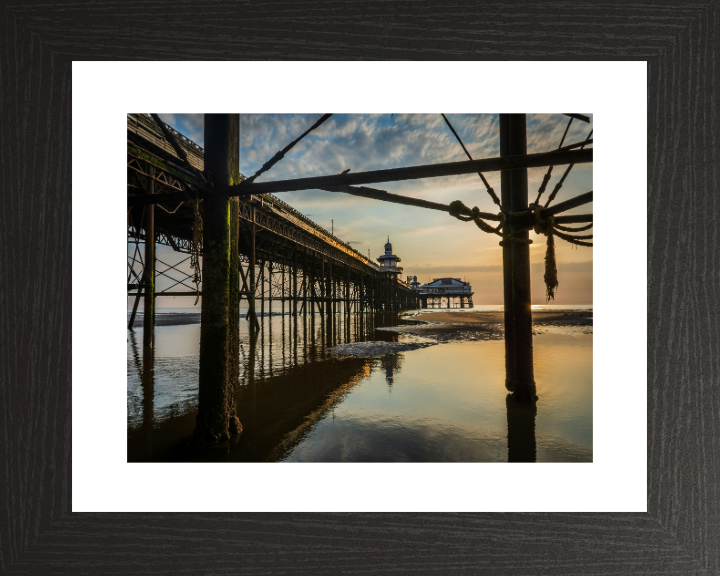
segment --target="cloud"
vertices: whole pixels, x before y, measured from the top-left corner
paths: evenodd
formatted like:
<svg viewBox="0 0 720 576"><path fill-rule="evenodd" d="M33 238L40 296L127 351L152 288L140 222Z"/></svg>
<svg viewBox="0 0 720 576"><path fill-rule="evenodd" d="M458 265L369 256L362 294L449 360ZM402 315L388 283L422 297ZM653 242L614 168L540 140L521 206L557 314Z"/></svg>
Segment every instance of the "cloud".
<svg viewBox="0 0 720 576"><path fill-rule="evenodd" d="M167 114L158 114L162 120L200 146L204 146L204 114Z"/></svg>
<svg viewBox="0 0 720 576"><path fill-rule="evenodd" d="M483 233L471 224L462 223L441 212L394 204L337 193L310 190L278 194L281 198L329 230L333 219L336 233L342 238L355 238L351 242L365 254L368 247L374 256L379 255L388 234L408 273L467 276L475 289L488 291L481 299L492 304L502 300L502 252L496 236ZM258 181L269 181L339 173L349 168L354 172L465 160L465 154L440 114L396 114L336 114L300 142ZM321 114L242 114L240 118L240 171L249 176L256 172L267 160L310 127ZM390 192L446 204L458 199L485 212L498 213L477 173L455 176L372 184L368 186ZM474 159L499 156L499 114L447 114L449 120ZM568 117L558 114L527 114L528 149L530 153L556 149L568 124ZM586 302L592 299L592 249L581 248L585 253L572 251L565 242L557 242L558 271L576 279L587 295ZM557 203L592 189L592 163L574 166L557 197ZM161 114L169 123L202 146L203 114ZM532 235L536 242L531 245L531 271L542 279L545 241ZM593 125L573 120L564 144L584 140ZM528 170L529 197L533 201L547 168ZM566 169L559 165L553 171L545 198ZM489 172L484 175L500 195L500 172ZM569 213L590 213L593 208L591 204L574 209ZM588 262L576 261L587 254Z"/></svg>

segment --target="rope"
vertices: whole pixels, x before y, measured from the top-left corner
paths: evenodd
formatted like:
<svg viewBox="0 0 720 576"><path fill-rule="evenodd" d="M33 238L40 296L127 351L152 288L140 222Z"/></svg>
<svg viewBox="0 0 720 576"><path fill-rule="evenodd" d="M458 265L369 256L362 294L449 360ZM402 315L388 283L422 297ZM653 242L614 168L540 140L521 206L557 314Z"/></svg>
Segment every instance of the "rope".
<svg viewBox="0 0 720 576"><path fill-rule="evenodd" d="M194 211L193 234L191 254L190 261L190 265L194 272L192 281L196 287L196 300L194 305L197 305L200 296L199 291L199 285L202 280L202 276L200 260L200 246L203 234L203 223L199 208L200 198L189 199Z"/></svg>
<svg viewBox="0 0 720 576"><path fill-rule="evenodd" d="M593 222L586 225L579 227L568 227L557 224L553 225L556 230L561 230L569 232L577 232L587 230L593 227Z"/></svg>
<svg viewBox="0 0 720 576"><path fill-rule="evenodd" d="M544 220L541 214L542 206L536 203L530 204L527 211L514 214L521 217L526 214L534 214L535 222L533 226L523 229L515 230L510 235L499 232L506 222L506 215L503 211L499 213L500 223L495 227L491 226L480 217L480 212L477 206L471 209L459 200L450 203L450 215L463 222L473 222L484 232L497 235L503 238L499 245L504 246L506 241L522 244L532 244L533 240L517 236L517 234L532 230L539 235L547 236L544 279L546 287L546 302L553 300L559 284L557 274L557 265L555 253L555 242L554 237L556 236L574 245L592 247L592 243L583 240L593 239L593 235L572 235L562 232L578 232L590 229L594 224L577 227L568 227L557 224L551 215Z"/></svg>
<svg viewBox="0 0 720 576"><path fill-rule="evenodd" d="M587 230L593 226L593 223L583 226L574 228L558 225L552 215L544 220L541 215L541 207L537 204L531 204L530 209L534 212L536 221L534 228L535 233L539 235L543 234L547 236L547 246L545 258L545 270L544 279L546 286L546 303L554 299L555 293L559 285L557 275L557 267L555 255L555 250L554 235L574 245L579 246L593 247L593 243L582 241L586 239L592 239L594 235L571 235L563 233L561 230L570 231L582 231Z"/></svg>
<svg viewBox="0 0 720 576"><path fill-rule="evenodd" d="M465 205L462 201L457 200L450 203L450 215L462 221L466 222L473 221L483 232L495 234L501 237L503 241L507 240L513 242L525 244L531 244L533 240L516 237L512 234L505 234L500 231L506 221L506 217L504 212L499 213L500 222L497 227L493 227L483 220L479 215L480 212L477 206L471 209Z"/></svg>
<svg viewBox="0 0 720 576"><path fill-rule="evenodd" d="M546 220L541 217L540 212L537 208L537 203L530 206L536 210L534 211L536 222L534 226L534 230L538 235L543 234L547 236L546 252L544 260L545 262L545 268L544 279L546 287L546 303L554 299L555 293L559 285L557 274L557 267L555 251L554 235L555 231L553 227L555 224L554 219L551 215Z"/></svg>
<svg viewBox="0 0 720 576"><path fill-rule="evenodd" d="M554 234L572 244L580 246L592 247L594 243L590 242L585 242L579 239L592 239L594 235L577 236L573 236L565 234L561 232L554 228Z"/></svg>
<svg viewBox="0 0 720 576"><path fill-rule="evenodd" d="M500 209L504 214L505 210L502 208L500 200L494 190L490 185L482 173L478 171L478 174L482 180L486 188L487 193L490 195L493 201ZM474 160L473 159L455 130L445 115L441 113L442 116L448 126L460 144L465 153L470 160Z"/></svg>

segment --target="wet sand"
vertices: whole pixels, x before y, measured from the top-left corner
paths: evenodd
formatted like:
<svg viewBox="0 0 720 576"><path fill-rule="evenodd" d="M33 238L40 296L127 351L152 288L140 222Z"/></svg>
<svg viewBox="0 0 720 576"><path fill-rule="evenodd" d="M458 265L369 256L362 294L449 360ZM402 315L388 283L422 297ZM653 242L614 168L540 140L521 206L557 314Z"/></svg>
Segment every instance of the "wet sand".
<svg viewBox="0 0 720 576"><path fill-rule="evenodd" d="M377 341L371 341L369 342L359 342L342 344L328 349L328 352L332 354L363 357L382 356L389 354L394 354L428 347L439 343L435 341L421 341L399 342Z"/></svg>
<svg viewBox="0 0 720 576"><path fill-rule="evenodd" d="M504 339L504 313L500 311L462 311L450 312L439 311L417 313L401 318L410 324L396 327L381 328L377 330L385 330L435 340L439 342L462 341L499 340ZM533 333L538 334L554 328L563 328L573 333L592 334L592 311L567 310L533 311Z"/></svg>
<svg viewBox="0 0 720 576"><path fill-rule="evenodd" d="M504 311L475 311L445 312L439 311L437 312L426 312L404 319L420 320L424 322L453 323L496 324L504 322ZM563 326L592 326L593 311L589 310L554 310L550 311L536 311L532 313L533 324Z"/></svg>
<svg viewBox="0 0 720 576"><path fill-rule="evenodd" d="M155 326L175 326L195 324L199 324L201 320L201 315L199 312L185 313L168 313L156 312L155 319ZM143 325L143 317L141 313L138 313L134 321L134 325L135 327Z"/></svg>

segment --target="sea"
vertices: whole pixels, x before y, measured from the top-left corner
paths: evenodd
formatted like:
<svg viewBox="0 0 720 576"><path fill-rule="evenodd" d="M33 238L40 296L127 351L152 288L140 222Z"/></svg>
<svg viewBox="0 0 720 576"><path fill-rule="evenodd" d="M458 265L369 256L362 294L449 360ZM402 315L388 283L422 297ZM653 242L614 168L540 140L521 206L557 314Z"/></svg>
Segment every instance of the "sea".
<svg viewBox="0 0 720 576"><path fill-rule="evenodd" d="M332 350L343 344L359 342L417 342L418 337L386 330L411 321L387 315L336 314L330 324L317 314L291 314L278 303L262 319L260 332L254 337L241 309L240 336L240 377L238 383L237 412L243 428L241 436L212 450L198 451L190 447L197 411L200 326L200 308L157 308L154 353L143 358L142 309L138 313L134 328L127 330L127 460L133 462L231 461L246 462L593 462L593 335L587 328L545 327L533 337L534 371L539 400L531 406L510 399L505 386L505 342L501 339L475 341L451 340L404 352L387 351L364 357L339 354ZM533 310L592 310L592 305L534 305ZM407 312L411 318L420 313L465 312L469 309L432 309ZM502 311L502 305L475 305L473 310Z"/></svg>

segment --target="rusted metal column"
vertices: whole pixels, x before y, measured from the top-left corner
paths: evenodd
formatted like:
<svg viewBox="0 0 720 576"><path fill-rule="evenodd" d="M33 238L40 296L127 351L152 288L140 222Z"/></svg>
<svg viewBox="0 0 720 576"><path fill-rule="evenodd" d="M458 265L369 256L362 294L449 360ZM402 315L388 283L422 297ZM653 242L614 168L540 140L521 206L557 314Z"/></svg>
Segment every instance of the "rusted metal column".
<svg viewBox="0 0 720 576"><path fill-rule="evenodd" d="M327 303L325 300L327 297L327 283L325 277L325 256L326 255L322 254L322 259L320 263L320 298L322 301L322 306L320 309L321 314L325 317L325 307Z"/></svg>
<svg viewBox="0 0 720 576"><path fill-rule="evenodd" d="M236 394L239 359L239 332L238 292L239 280L237 246L239 233L238 208L227 197L227 187L239 182L238 166L239 158L239 116L230 114L205 114L205 168L212 174L214 185L212 192L207 194L203 203L203 292L201 318L198 411L194 436L195 442L201 446L211 445L238 435L243 428L236 415Z"/></svg>
<svg viewBox="0 0 720 576"><path fill-rule="evenodd" d="M326 332L327 336L327 344L328 346L332 345L334 332L334 322L333 309L334 305L333 290L333 280L332 261L328 255L328 265L326 269L325 285L326 301L326 322L327 328Z"/></svg>
<svg viewBox="0 0 720 576"><path fill-rule="evenodd" d="M530 269L529 244L519 242L503 241L504 308L506 357L506 388L513 393L515 399L525 401L537 400L533 366ZM528 210L528 198L527 168L501 171L501 204L506 211L518 212ZM523 155L527 153L526 129L526 114L500 114L500 156ZM527 239L529 236L527 231L515 233L518 238ZM505 233L515 232L509 224L503 227Z"/></svg>
<svg viewBox="0 0 720 576"><path fill-rule="evenodd" d="M308 313L309 290L308 279L308 271L310 264L307 254L303 261L302 294L303 302L303 312L304 318Z"/></svg>
<svg viewBox="0 0 720 576"><path fill-rule="evenodd" d="M253 330L260 330L259 322L257 318L255 298L256 288L256 249L255 242L256 236L255 213L255 208L251 206L250 211L252 218L252 222L250 234L249 276L250 285L249 306L249 315L253 326Z"/></svg>
<svg viewBox="0 0 720 576"><path fill-rule="evenodd" d="M361 271L360 275L359 292L359 312L364 313L364 300L365 296L364 291L364 275Z"/></svg>
<svg viewBox="0 0 720 576"><path fill-rule="evenodd" d="M269 317L272 317L272 310L273 294L272 292L273 288L272 284L273 266L272 261L268 260L268 313Z"/></svg>
<svg viewBox="0 0 720 576"><path fill-rule="evenodd" d="M332 296L333 308L332 306L333 319L337 313L338 296L339 280L336 274L332 274L332 266L331 269Z"/></svg>
<svg viewBox="0 0 720 576"><path fill-rule="evenodd" d="M240 213L239 198L230 198L228 202L228 213L230 228L230 247L228 276L229 290L228 319L228 388L228 410L227 415L230 432L229 436L236 436L242 431L242 427L237 416L237 393L240 377L240 338L239 334L240 318L240 256L239 251L240 229ZM234 115L237 120L237 127L232 126L233 122L228 118L228 133L227 137L228 157L226 163L231 182L239 183L239 115Z"/></svg>
<svg viewBox="0 0 720 576"><path fill-rule="evenodd" d="M295 317L297 314L298 291L297 278L297 271L298 267L297 258L297 254L295 254L293 260L292 278L293 290L292 312Z"/></svg>
<svg viewBox="0 0 720 576"><path fill-rule="evenodd" d="M264 322L264 313L265 301L264 292L265 288L264 283L264 274L265 264L264 260L261 260L260 265L260 288L261 310L261 318Z"/></svg>
<svg viewBox="0 0 720 576"><path fill-rule="evenodd" d="M155 243L154 220L154 205L150 205L145 208L145 220L144 224L145 234L145 259L143 284L144 288L143 333L143 348L152 349L154 345L155 295ZM155 171L154 166L147 164L148 176L145 187L147 194L154 194L154 177Z"/></svg>
<svg viewBox="0 0 720 576"><path fill-rule="evenodd" d="M350 279L350 269L348 266L347 270L345 288L345 299L344 308L346 316L350 314L351 310Z"/></svg>

